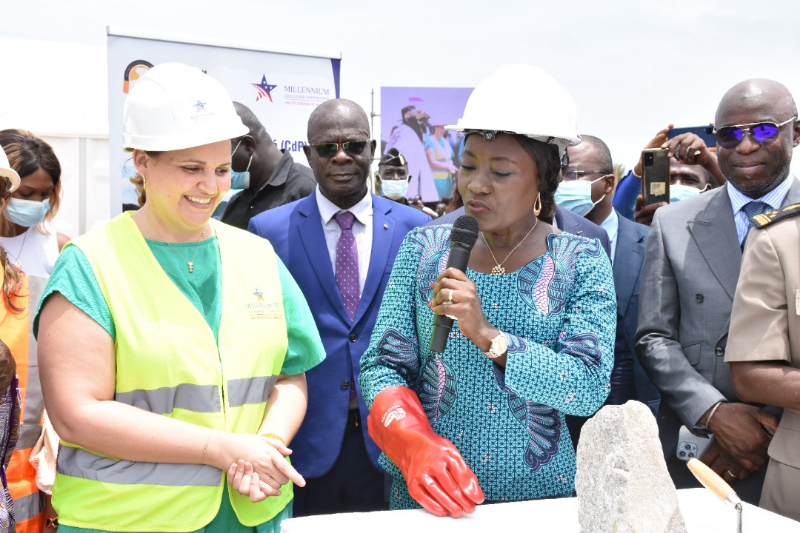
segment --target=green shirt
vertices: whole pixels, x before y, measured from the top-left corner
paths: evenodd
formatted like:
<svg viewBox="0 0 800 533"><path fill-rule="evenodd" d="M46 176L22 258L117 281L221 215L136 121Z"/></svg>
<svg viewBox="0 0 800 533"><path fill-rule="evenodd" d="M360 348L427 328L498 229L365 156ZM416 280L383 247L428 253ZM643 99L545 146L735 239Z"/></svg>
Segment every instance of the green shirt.
<svg viewBox="0 0 800 533"><path fill-rule="evenodd" d="M202 314L217 339L221 314L221 263L217 238L215 236L198 243L177 243L169 245L158 241L146 240L148 246L161 266L172 281ZM42 304L54 291L59 293L104 328L112 338L116 338L116 328L105 298L86 257L77 246L69 246L64 249L55 265L41 299ZM288 375L300 374L320 363L324 358L324 350L312 314L300 289L280 259L276 256L287 328L288 346L281 373ZM291 517L290 504L273 519L255 528L246 527L239 523L229 500L226 483L219 512L211 522L195 533L250 532L264 533L279 532L281 520ZM101 531L60 525L59 532L106 533ZM34 321L34 333L38 335L40 306ZM193 271L189 272L187 260L182 257L193 258Z"/></svg>

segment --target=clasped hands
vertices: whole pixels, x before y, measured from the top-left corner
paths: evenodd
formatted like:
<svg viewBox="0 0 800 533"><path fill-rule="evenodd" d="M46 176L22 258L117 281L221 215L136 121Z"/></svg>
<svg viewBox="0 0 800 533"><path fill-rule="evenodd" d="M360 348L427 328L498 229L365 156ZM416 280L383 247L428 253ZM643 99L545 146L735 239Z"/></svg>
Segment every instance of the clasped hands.
<svg viewBox="0 0 800 533"><path fill-rule="evenodd" d="M758 407L742 403L724 403L719 406L710 423L709 429L714 435L715 441L700 459L725 480L729 482L736 479L743 480L767 463L767 450L772 437L763 427L777 430L778 420Z"/></svg>
<svg viewBox="0 0 800 533"><path fill-rule="evenodd" d="M236 439L238 445L243 447L239 460L231 464L227 470L227 479L232 488L241 495L249 497L252 502L259 502L270 496L277 496L281 494L280 487L291 481L300 487L305 486L305 480L291 465L286 459L292 452L284 443L275 438L256 435L233 434L228 436Z"/></svg>

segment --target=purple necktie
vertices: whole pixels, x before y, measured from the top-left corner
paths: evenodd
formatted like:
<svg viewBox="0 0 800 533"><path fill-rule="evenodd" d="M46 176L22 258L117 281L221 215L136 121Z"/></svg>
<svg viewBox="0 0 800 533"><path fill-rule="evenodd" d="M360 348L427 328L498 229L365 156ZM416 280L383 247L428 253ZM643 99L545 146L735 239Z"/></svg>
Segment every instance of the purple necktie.
<svg viewBox="0 0 800 533"><path fill-rule="evenodd" d="M350 212L341 212L334 216L342 231L337 244L336 253L335 278L346 309L351 320L354 319L360 300L359 271L359 263L357 246L355 238L352 232L355 216Z"/></svg>

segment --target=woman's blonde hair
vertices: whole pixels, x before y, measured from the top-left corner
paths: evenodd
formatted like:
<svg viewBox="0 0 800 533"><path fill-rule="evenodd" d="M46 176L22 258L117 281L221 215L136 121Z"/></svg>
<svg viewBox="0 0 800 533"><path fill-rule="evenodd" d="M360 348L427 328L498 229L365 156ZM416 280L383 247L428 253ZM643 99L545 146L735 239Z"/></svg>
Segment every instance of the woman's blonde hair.
<svg viewBox="0 0 800 533"><path fill-rule="evenodd" d="M54 187L50 195L50 207L43 222L37 225L37 230L43 233L48 233L47 227L58 212L61 194L61 166L51 146L46 142L28 131L17 129L8 129L0 131L0 143L8 158L10 166L18 173L22 181L27 177L40 169L44 169L52 178ZM12 230L12 222L0 211L0 235L10 235Z"/></svg>
<svg viewBox="0 0 800 533"><path fill-rule="evenodd" d="M145 205L146 199L146 186L145 177L141 173L137 172L135 176L128 179L134 186L138 201L140 207ZM161 152L153 151L145 151L146 154L151 157L156 157L161 154Z"/></svg>

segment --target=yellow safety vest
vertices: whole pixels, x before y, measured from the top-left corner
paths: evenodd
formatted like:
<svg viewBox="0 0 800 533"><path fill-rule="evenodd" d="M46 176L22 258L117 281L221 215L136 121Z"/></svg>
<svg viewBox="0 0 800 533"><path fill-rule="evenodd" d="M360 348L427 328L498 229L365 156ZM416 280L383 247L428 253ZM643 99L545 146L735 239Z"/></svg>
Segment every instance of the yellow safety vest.
<svg viewBox="0 0 800 533"><path fill-rule="evenodd" d="M116 327L115 351L116 369L115 400L161 415L226 432L257 434L266 412L268 396L281 370L288 344L281 289L275 254L269 242L246 232L212 220L218 239L222 268L222 310L217 343L205 319L161 268L130 215L124 214L73 242L86 256L106 300ZM209 524L219 510L226 475L219 469L206 465L133 462L104 456L62 441L53 499L60 523L77 527L119 531L191 531ZM293 494L291 482L281 488L281 495L255 504L247 498L229 490L232 505L242 525L255 526L271 519L291 501Z"/></svg>

